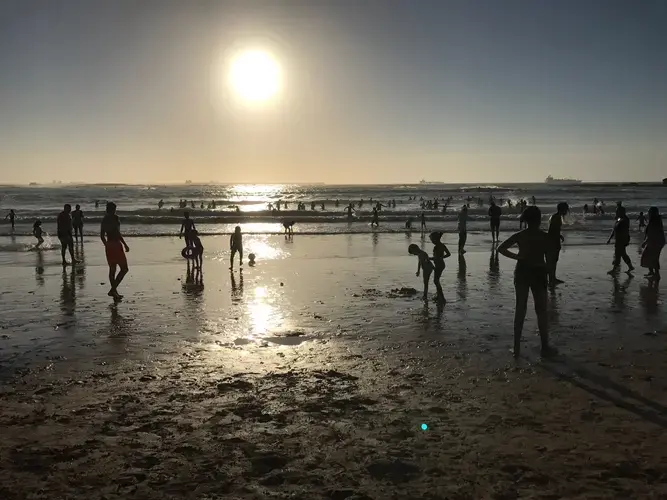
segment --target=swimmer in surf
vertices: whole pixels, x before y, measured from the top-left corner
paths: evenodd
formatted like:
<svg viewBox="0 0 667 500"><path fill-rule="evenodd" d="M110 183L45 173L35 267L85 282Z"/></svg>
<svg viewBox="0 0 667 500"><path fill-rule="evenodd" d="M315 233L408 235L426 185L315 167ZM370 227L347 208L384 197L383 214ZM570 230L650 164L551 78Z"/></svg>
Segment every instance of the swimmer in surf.
<svg viewBox="0 0 667 500"><path fill-rule="evenodd" d="M411 244L408 248L409 253L418 257L418 266L416 276L420 277L420 270L422 272L424 287L423 298L426 302L428 298L428 286L434 267L428 254L417 246L416 244Z"/></svg>
<svg viewBox="0 0 667 500"><path fill-rule="evenodd" d="M236 226L234 232L230 238L230 248L231 252L230 263L230 270L234 269L233 268L234 257L237 252L239 253L239 267L243 267L243 250L242 235L240 226Z"/></svg>
<svg viewBox="0 0 667 500"><path fill-rule="evenodd" d="M123 296L118 293L117 289L129 270L127 261L126 254L130 250L123 237L120 230L120 220L116 213L116 205L112 202L108 202L106 208L106 213L102 221L100 231L100 237L105 247L105 253L109 268L110 289L108 295L116 301L122 300Z"/></svg>
<svg viewBox="0 0 667 500"><path fill-rule="evenodd" d="M5 220L9 219L11 226L12 231L14 231L15 227L15 213L13 209L10 209L9 213L6 215Z"/></svg>
<svg viewBox="0 0 667 500"><path fill-rule="evenodd" d="M555 350L550 347L549 343L547 309L547 270L545 257L549 249L549 235L540 229L541 213L538 207L530 206L525 209L521 217L526 225L526 229L519 231L500 244L497 251L506 257L517 261L514 277L516 305L514 319L514 358L518 357L520 353L520 347L523 327L527 310L528 295L532 292L541 340L541 356L546 357L556 354ZM518 252L511 252L510 248L518 245Z"/></svg>
<svg viewBox="0 0 667 500"><path fill-rule="evenodd" d="M467 230L468 212L468 208L465 204L461 210L458 217L458 226L459 236L458 249L459 255L463 255L466 252L464 248L467 240Z"/></svg>
<svg viewBox="0 0 667 500"><path fill-rule="evenodd" d="M492 235L492 241L495 243L499 241L499 234L500 220L502 212L501 207L496 204L494 199L492 198L490 202L490 207L488 211L488 215L490 219L490 228Z"/></svg>

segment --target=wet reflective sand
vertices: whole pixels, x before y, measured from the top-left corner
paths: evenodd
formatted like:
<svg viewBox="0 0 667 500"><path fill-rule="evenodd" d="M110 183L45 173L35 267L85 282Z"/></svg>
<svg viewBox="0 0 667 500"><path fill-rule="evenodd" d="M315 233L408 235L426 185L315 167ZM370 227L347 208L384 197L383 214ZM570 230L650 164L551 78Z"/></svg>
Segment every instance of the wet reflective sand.
<svg viewBox="0 0 667 500"><path fill-rule="evenodd" d="M514 364L509 354L513 309L512 262L492 256L484 237L472 234L465 258L450 257L442 281L447 304L442 308L399 290L404 287L421 288L414 260L405 249L420 236L389 235L297 236L290 240L274 236L248 236L244 252L257 254L257 265L229 273L227 237L205 238L206 257L201 275L193 271L179 255L183 243L177 239L130 239L130 273L121 287L125 302L111 305L101 245L93 239L77 250L86 265L62 272L58 251L2 253L0 309L0 394L3 402L0 489L4 498L28 498L46 488L54 497L109 498L164 498L165 491L182 498L289 498L492 498L630 495L636 498L659 498L667 493L660 478L667 443L662 433L667 424L664 369L665 319L661 288L650 287L641 275L608 277L612 248L601 246L565 248L558 273L567 282L549 296L552 339L563 355L552 363L538 360L535 313L529 312L524 332L525 358Z"/></svg>

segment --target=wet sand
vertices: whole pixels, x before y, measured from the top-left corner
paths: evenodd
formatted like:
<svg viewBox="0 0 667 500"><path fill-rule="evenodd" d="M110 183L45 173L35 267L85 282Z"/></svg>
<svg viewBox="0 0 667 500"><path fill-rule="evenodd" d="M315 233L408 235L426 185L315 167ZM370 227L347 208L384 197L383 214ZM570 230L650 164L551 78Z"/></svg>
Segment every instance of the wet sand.
<svg viewBox="0 0 667 500"><path fill-rule="evenodd" d="M664 364L666 332L661 291L649 288L639 273L634 278L606 276L612 249L604 246L567 248L561 259L561 277L568 282L549 297L553 340L562 355L550 363L539 359L534 313L529 312L524 333L524 356L516 363L509 353L513 315L512 263L501 257L496 265L484 237L474 236L464 262L451 257L442 282L448 303L442 310L398 289L421 286L414 259L404 254L409 241L401 235L297 236L290 243L279 237L248 237L245 248L258 254L257 266L230 276L225 252L226 238L208 238L202 287L189 282L177 239L132 239L125 301L114 308L106 296L106 272L99 244L91 239L84 248L85 267L61 275L58 251L45 251L40 267L38 255L27 252L1 258L14 260L0 272L7 286L0 297L0 461L0 499L231 498L363 499L666 498L667 403Z"/></svg>

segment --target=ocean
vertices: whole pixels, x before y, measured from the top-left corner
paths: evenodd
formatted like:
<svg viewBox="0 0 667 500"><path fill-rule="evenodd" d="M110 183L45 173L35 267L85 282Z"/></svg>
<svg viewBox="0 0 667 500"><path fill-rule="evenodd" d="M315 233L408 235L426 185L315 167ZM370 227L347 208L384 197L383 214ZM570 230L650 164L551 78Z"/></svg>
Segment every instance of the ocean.
<svg viewBox="0 0 667 500"><path fill-rule="evenodd" d="M666 188L658 184L607 184L585 183L579 185L559 186L541 184L466 185L442 184L392 185L214 185L50 185L23 187L0 186L0 213L4 216L12 208L16 213L16 234L29 235L34 221L40 219L47 234L55 232L55 219L65 203L81 204L87 228L100 223L106 200L114 201L118 206L124 233L133 236L169 236L178 231L183 212L178 202L185 199L201 233L205 235L230 233L236 224L241 224L245 233L268 234L283 232L281 222L286 219L297 221L295 229L298 233L319 234L390 232L403 232L406 219L411 217L416 222L422 211L420 200L441 200L439 210L424 210L429 228L455 232L457 211L471 196L469 232L486 230L489 195L503 201L503 218L507 221L501 229L512 230L517 226L518 210L507 206L508 199L515 205L522 197L530 201L534 197L546 221L558 202L567 201L572 209L564 230L585 233L607 231L611 228L615 203L622 201L632 219L653 205L666 210L665 195ZM396 201L396 208L384 207L380 213L380 228L370 228L372 205L371 200L385 203ZM605 215L584 214L584 204L592 206L595 198L604 204ZM275 214L268 210L268 203L275 203L279 200L288 203L288 207ZM356 210L353 220L348 219L345 208L352 201ZM442 212L442 200L451 197L452 201L446 212ZM0 229L0 235L9 235L10 229L6 222ZM296 211L298 202L306 204L306 210ZM217 206L214 210L206 208L213 200ZM164 201L164 208L158 209L159 200Z"/></svg>

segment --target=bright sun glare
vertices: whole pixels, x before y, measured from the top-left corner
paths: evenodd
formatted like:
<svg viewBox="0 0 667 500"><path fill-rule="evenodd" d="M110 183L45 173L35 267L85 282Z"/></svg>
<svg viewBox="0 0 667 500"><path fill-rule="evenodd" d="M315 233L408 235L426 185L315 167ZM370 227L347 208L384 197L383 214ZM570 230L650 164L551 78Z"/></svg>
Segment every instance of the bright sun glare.
<svg viewBox="0 0 667 500"><path fill-rule="evenodd" d="M280 65L272 55L264 51L258 50L250 50L239 53L232 59L229 75L229 82L234 92L245 101L251 103L259 103L268 101L280 91L282 77Z"/></svg>

